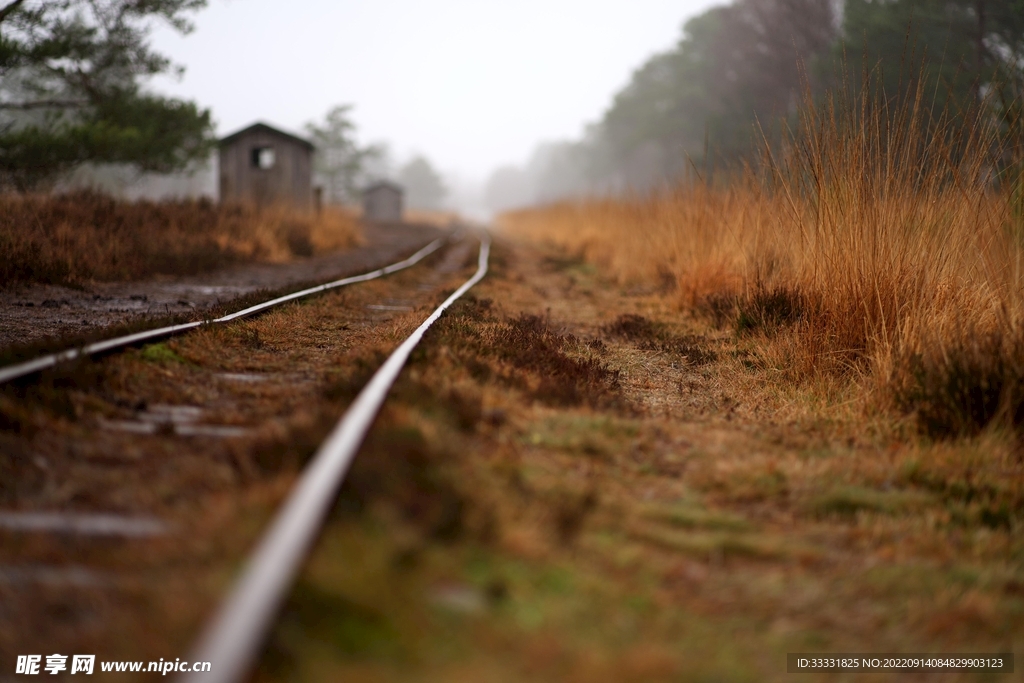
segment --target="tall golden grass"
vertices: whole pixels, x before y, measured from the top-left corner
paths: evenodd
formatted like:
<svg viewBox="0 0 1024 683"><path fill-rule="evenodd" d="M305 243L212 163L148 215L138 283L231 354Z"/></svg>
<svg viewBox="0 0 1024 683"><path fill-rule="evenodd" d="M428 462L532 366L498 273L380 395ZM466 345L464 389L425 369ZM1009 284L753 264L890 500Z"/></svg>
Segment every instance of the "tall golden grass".
<svg viewBox="0 0 1024 683"><path fill-rule="evenodd" d="M1020 177L996 179L997 167L1006 175L1006 142L993 117L933 108L922 89L897 102L886 102L865 88L859 96L834 95L821 102L805 101L798 123L782 143L765 149L761 165L745 169L726 183L686 182L670 192L644 197L569 202L505 215L499 221L509 232L558 245L600 265L620 280L672 278L678 303L756 339L762 362L783 369L790 382L824 377L858 383L874 404L915 414L923 430L936 435L972 433L990 424L1024 425L1024 231L1019 200Z"/></svg>
<svg viewBox="0 0 1024 683"><path fill-rule="evenodd" d="M297 256L308 256L350 246L360 241L356 218L345 212L328 208L316 215L278 206L219 205L207 200L187 200L163 202L125 202L90 192L62 195L0 195L0 287L29 282L75 285L94 280L103 281L133 280L160 274L193 274L241 262L282 262Z"/></svg>

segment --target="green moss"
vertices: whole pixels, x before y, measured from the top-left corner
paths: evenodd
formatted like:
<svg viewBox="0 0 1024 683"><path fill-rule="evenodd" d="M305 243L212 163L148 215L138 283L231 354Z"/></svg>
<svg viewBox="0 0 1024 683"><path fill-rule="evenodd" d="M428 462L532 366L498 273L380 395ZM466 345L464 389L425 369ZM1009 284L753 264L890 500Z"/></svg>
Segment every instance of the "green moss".
<svg viewBox="0 0 1024 683"><path fill-rule="evenodd" d="M523 442L529 445L584 454L590 456L609 457L628 448L629 441L635 438L640 432L635 422L604 416L578 415L568 414L550 418L531 424L521 438Z"/></svg>
<svg viewBox="0 0 1024 683"><path fill-rule="evenodd" d="M750 522L737 515L721 512L710 511L688 502L673 504L659 504L646 506L641 510L641 514L644 518L664 523L677 528L735 531L747 531L751 529Z"/></svg>
<svg viewBox="0 0 1024 683"><path fill-rule="evenodd" d="M165 343L161 342L148 345L143 348L140 353L141 358L149 362L165 364L170 363L191 364L178 354L169 346Z"/></svg>
<svg viewBox="0 0 1024 683"><path fill-rule="evenodd" d="M631 535L636 540L695 558L705 560L709 558L741 557L766 560L786 558L795 555L806 555L808 551L786 545L780 539L761 534L711 531L682 531L655 527L634 529Z"/></svg>
<svg viewBox="0 0 1024 683"><path fill-rule="evenodd" d="M884 491L857 486L843 486L833 488L811 499L808 504L808 508L813 514L824 517L833 516L853 516L862 511L894 515L923 508L934 502L932 497L924 493L898 490Z"/></svg>
<svg viewBox="0 0 1024 683"><path fill-rule="evenodd" d="M401 637L383 614L304 579L296 584L277 624L262 660L260 668L262 673L278 677L300 668L303 660L309 658L311 652L325 650L336 660L393 660L402 656Z"/></svg>

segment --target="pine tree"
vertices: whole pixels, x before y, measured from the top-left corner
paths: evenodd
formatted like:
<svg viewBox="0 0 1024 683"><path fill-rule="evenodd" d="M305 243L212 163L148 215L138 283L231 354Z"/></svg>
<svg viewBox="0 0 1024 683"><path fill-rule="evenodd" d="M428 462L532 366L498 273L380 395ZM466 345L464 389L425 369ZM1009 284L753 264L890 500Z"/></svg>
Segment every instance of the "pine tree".
<svg viewBox="0 0 1024 683"><path fill-rule="evenodd" d="M207 157L215 142L210 114L192 102L155 95L143 89L147 77L180 70L164 56L153 51L147 42L154 19L163 21L184 34L193 29L186 15L205 6L207 0L12 0L0 7L0 186L22 190L34 189L85 162L130 164L143 171L172 172Z"/></svg>

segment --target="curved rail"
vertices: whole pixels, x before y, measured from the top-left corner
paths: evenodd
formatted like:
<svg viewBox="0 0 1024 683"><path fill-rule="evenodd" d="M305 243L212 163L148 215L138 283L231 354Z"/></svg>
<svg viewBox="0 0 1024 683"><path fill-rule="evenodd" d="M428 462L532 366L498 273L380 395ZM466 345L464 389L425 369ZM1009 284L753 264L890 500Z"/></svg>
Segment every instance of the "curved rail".
<svg viewBox="0 0 1024 683"><path fill-rule="evenodd" d="M224 323L250 316L284 303L340 287L378 278L412 266L439 248L449 236L436 239L406 259L370 272L337 280L282 296L215 319L185 323L148 330L88 344L84 346L46 355L27 361L0 368L0 384L53 367L61 363L126 347L139 343L173 336L186 331L209 325Z"/></svg>
<svg viewBox="0 0 1024 683"><path fill-rule="evenodd" d="M482 232L477 272L442 303L390 356L361 391L343 417L313 457L251 557L244 574L199 643L191 660L212 662L212 672L187 674L181 681L210 683L238 683L247 674L302 563L313 543L350 465L395 380L426 331L448 307L486 275L491 238Z"/></svg>

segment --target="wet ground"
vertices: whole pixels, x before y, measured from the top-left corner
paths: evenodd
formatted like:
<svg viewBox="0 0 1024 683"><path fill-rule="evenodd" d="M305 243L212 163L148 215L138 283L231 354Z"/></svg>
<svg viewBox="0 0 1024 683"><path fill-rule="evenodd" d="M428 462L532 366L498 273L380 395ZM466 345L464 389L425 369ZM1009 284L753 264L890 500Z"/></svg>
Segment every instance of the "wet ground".
<svg viewBox="0 0 1024 683"><path fill-rule="evenodd" d="M182 658L233 572L251 548L298 469L291 450L299 440L314 449L345 410L345 396L323 399L337 384L340 373L354 369L348 358L349 349L388 351L473 272L479 241L469 237L442 248L408 270L285 305L256 318L208 328L186 338L207 345L199 355L179 355L180 338L138 348L0 387L0 682L13 673L15 657L40 648L57 653L97 654L99 658ZM134 363L121 377L133 383L125 399L107 394L72 422L89 433L71 434L39 397L95 397L119 384L102 380L111 364ZM262 464L237 459L252 449L270 455ZM56 376L76 388L48 389ZM141 680L131 675L108 675L117 680ZM225 535L209 535L226 521ZM26 418L17 424L7 418L15 414ZM96 662L97 678L106 678Z"/></svg>
<svg viewBox="0 0 1024 683"><path fill-rule="evenodd" d="M1019 445L996 435L932 446L863 424L860 414L815 403L815 387L784 388L776 367L757 360L755 343L679 309L669 296L619 285L562 252L499 238L495 240L488 275L429 329L389 394L266 644L253 681L455 682L789 681L787 652L1011 652L1024 650L1024 551L1020 531L1022 465ZM408 270L279 307L260 317L214 326L0 386L0 682L23 653L96 654L97 680L153 680L152 674L101 673L102 662L188 659L188 651L307 461L381 362L473 270L478 242L470 238L447 246ZM898 672L872 675L872 683L938 680L932 674ZM944 681L998 680L962 671L939 676ZM821 673L799 681L854 680L849 675Z"/></svg>
<svg viewBox="0 0 1024 683"><path fill-rule="evenodd" d="M445 232L429 225L370 225L363 228L364 246L337 253L280 264L250 264L190 277L164 277L135 283L94 283L80 289L48 285L32 285L0 291L0 348L29 343L51 337L73 336L140 318L199 312L212 306L222 304L259 290L275 290L294 285L323 282L371 270L399 260Z"/></svg>

